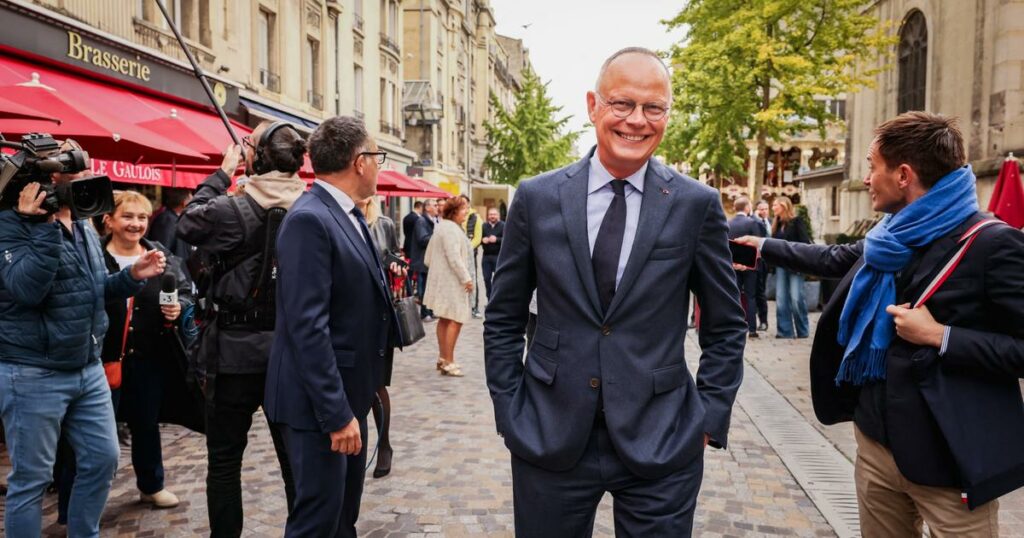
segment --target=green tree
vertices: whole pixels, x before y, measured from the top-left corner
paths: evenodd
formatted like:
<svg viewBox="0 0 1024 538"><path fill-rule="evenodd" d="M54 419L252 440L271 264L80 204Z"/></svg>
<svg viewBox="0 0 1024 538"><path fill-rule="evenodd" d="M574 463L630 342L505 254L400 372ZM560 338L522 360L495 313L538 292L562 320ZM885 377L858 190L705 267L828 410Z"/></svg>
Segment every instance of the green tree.
<svg viewBox="0 0 1024 538"><path fill-rule="evenodd" d="M696 166L706 164L718 175L742 174L747 156L746 140L756 139L757 150L755 193L760 193L764 175L768 140L781 141L785 136L816 128L824 138L828 121L843 121L831 115L820 101L873 86L874 77L883 69L895 38L887 36L886 26L864 10L864 0L691 0L674 18L662 22L671 29L682 28L687 32L683 40L670 49L674 92L674 116L662 152L670 161L689 162Z"/></svg>
<svg viewBox="0 0 1024 538"><path fill-rule="evenodd" d="M555 118L562 108L554 106L547 94L547 87L532 71L528 70L524 73L522 88L515 95L515 109L506 111L492 92L489 102L495 111L494 122L485 122L488 144L488 152L484 162L494 182L516 185L522 179L566 165L575 159L574 144L580 133L570 131L562 134L571 116Z"/></svg>

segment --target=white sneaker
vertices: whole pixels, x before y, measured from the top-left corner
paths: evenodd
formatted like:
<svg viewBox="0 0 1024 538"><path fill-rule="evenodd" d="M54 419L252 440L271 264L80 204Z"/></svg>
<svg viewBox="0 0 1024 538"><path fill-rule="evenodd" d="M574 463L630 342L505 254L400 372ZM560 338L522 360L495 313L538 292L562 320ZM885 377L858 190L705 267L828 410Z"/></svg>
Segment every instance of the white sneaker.
<svg viewBox="0 0 1024 538"><path fill-rule="evenodd" d="M179 500L177 496L165 489L163 489L151 495L144 494L140 494L140 502L152 504L157 508L172 508L179 505Z"/></svg>

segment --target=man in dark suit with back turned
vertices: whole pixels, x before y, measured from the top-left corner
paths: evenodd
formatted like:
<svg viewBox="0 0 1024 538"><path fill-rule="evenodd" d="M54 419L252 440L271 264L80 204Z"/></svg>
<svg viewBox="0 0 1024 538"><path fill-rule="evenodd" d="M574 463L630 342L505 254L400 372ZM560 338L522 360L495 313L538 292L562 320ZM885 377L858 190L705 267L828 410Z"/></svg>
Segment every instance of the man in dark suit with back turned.
<svg viewBox="0 0 1024 538"><path fill-rule="evenodd" d="M423 202L418 200L414 202L412 210L402 219L403 243L403 250L406 257L411 256L412 247L411 244L414 234L414 230L416 223L421 217L423 209Z"/></svg>
<svg viewBox="0 0 1024 538"><path fill-rule="evenodd" d="M497 428L511 452L516 535L527 537L590 536L598 503L606 491L613 493L617 535L689 537L703 471L704 446L726 446L732 405L741 380L745 328L727 241L727 227L718 192L651 159L664 134L671 97L669 72L654 52L633 47L616 53L603 64L595 90L587 93L588 111L597 135L598 146L579 162L522 182L509 212L485 321L485 363ZM689 291L694 291L702 305L701 360L695 383L683 358ZM524 338L531 295L537 290L537 320L533 343L523 364Z"/></svg>
<svg viewBox="0 0 1024 538"><path fill-rule="evenodd" d="M1018 379L1024 375L1024 290L1020 271L1024 264L1024 234L1001 223L986 226L978 208L974 175L966 160L961 134L952 119L924 112L910 112L879 125L868 155L869 171L865 180L874 210L888 214L862 241L852 245L825 246L746 237L740 240L760 247L765 260L790 270L843 280L819 319L810 359L812 399L817 418L827 425L853 420L858 448L855 474L863 536L921 536L923 520L935 536L998 537L996 498L1024 484L1024 411ZM923 305L916 304L957 251L969 244L959 264Z"/></svg>
<svg viewBox="0 0 1024 538"><path fill-rule="evenodd" d="M737 284L745 300L744 304L748 328L749 337L758 338L757 327L757 271L747 271L737 268L736 273ZM750 216L751 205L749 199L745 197L739 197L733 203L736 214L728 223L728 235L731 240L745 235L764 236L761 225L755 219Z"/></svg>
<svg viewBox="0 0 1024 538"><path fill-rule="evenodd" d="M398 331L384 274L364 218L354 202L375 194L378 170L386 155L367 134L362 121L349 117L334 117L322 123L309 139L309 155L317 178L311 188L296 201L282 223L277 243L279 262L277 324L268 369L264 409L268 418L282 434L295 482L296 495L284 536L355 537L366 459L367 415L382 374L383 358Z"/></svg>

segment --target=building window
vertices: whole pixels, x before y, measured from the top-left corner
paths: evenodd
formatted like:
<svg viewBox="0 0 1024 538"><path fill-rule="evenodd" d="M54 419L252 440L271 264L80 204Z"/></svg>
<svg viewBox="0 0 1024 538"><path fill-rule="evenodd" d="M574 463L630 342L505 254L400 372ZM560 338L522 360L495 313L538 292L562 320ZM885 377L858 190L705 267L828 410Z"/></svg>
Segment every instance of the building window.
<svg viewBox="0 0 1024 538"><path fill-rule="evenodd" d="M381 34L386 34L387 30L387 0L380 0L379 16L380 18L380 26L379 30Z"/></svg>
<svg viewBox="0 0 1024 538"><path fill-rule="evenodd" d="M839 186L833 186L829 188L830 194L830 216L833 217L838 218L840 213L840 191Z"/></svg>
<svg viewBox="0 0 1024 538"><path fill-rule="evenodd" d="M280 92L280 80L277 72L276 57L276 40L275 15L262 9L258 13L256 39L257 50L256 55L259 79L260 85L271 91Z"/></svg>
<svg viewBox="0 0 1024 538"><path fill-rule="evenodd" d="M307 94L307 102L317 109L323 109L323 102L320 81L320 48L318 40L311 38L307 38L304 56L304 64L305 86Z"/></svg>
<svg viewBox="0 0 1024 538"><path fill-rule="evenodd" d="M904 21L900 30L900 39L898 49L899 72L897 112L901 113L914 110L924 110L926 90L927 45L928 39L926 22L923 14L915 9Z"/></svg>
<svg viewBox="0 0 1024 538"><path fill-rule="evenodd" d="M385 78L380 78L380 93L379 97L380 109L380 117L382 124L386 124L390 127L391 118L390 109L390 100L388 97L388 84Z"/></svg>
<svg viewBox="0 0 1024 538"><path fill-rule="evenodd" d="M394 40L398 35L398 4L394 1L388 1L389 8L388 11L388 36Z"/></svg>
<svg viewBox="0 0 1024 538"><path fill-rule="evenodd" d="M353 78L354 88L354 110L357 116L361 116L363 112L363 95L364 91L363 74L363 68L357 64L354 68Z"/></svg>

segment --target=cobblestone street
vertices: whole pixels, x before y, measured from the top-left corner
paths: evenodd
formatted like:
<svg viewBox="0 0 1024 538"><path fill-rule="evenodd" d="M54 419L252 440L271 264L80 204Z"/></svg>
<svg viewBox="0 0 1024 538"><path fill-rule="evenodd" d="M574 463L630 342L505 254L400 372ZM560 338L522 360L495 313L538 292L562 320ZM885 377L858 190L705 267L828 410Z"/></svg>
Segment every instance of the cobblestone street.
<svg viewBox="0 0 1024 538"><path fill-rule="evenodd" d="M376 537L449 536L511 536L513 528L509 455L494 430L491 406L483 376L481 322L476 319L465 327L456 353L467 375L464 379L442 377L435 371L436 345L432 334L412 349L396 357L395 381L391 391L394 408L392 439L395 452L392 474L382 479L367 478L359 527L361 535ZM831 526L740 404L734 408L729 450L708 450L695 527L695 536L836 536ZM171 427L163 429L167 487L181 498L183 504L172 510L154 510L139 503L126 449L103 520L103 536L188 536L208 534L205 498L205 447L202 436ZM821 426L813 419L807 387L807 358L811 341L762 338L747 344L747 369L754 368L850 460L855 452L850 425ZM280 536L286 519L283 487L265 423L260 416L253 430L243 470L247 536ZM1024 536L1019 494L1003 499L1003 536ZM598 513L595 536L613 536L610 496L606 496ZM56 525L55 495L45 497L46 535L60 536L63 528ZM699 352L692 335L687 347L692 369Z"/></svg>

